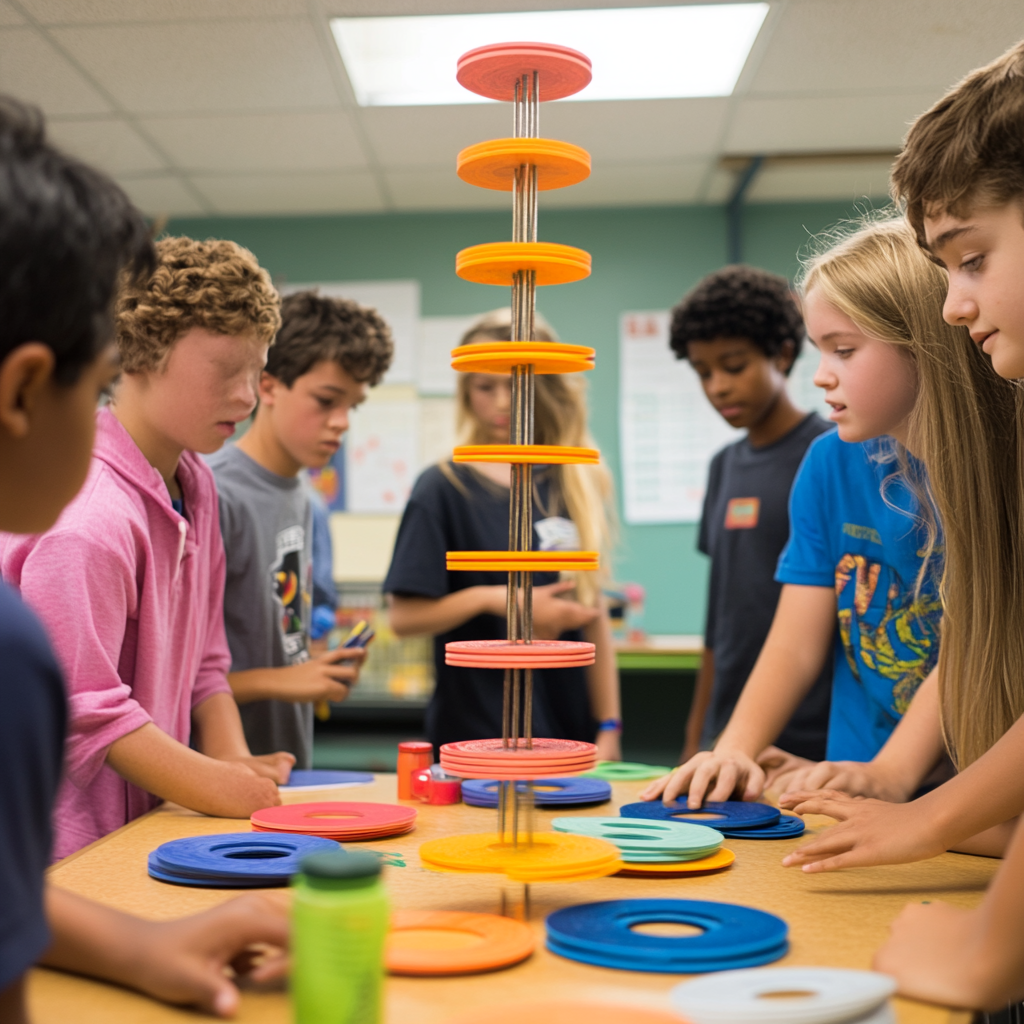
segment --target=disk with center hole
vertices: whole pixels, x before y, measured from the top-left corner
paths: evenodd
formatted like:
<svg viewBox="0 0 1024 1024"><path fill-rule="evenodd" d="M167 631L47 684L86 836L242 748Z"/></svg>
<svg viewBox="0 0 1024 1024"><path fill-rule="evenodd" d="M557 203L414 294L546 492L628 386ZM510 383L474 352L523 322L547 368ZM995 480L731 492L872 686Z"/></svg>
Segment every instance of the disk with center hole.
<svg viewBox="0 0 1024 1024"><path fill-rule="evenodd" d="M382 838L407 832L413 827L416 816L415 808L389 804L366 802L313 802L272 807L255 812L250 819L254 829L260 830L325 836L333 839L355 841L374 838Z"/></svg>
<svg viewBox="0 0 1024 1024"><path fill-rule="evenodd" d="M456 256L456 274L462 279L476 283L508 287L512 286L514 275L519 271L530 271L534 273L536 286L564 284L582 280L591 274L591 255L587 252L571 245L539 242L497 242L480 244L460 251Z"/></svg>
<svg viewBox="0 0 1024 1024"><path fill-rule="evenodd" d="M701 859L661 863L629 861L624 863L623 869L617 874L621 877L642 877L656 879L665 879L697 875L716 872L727 868L736 860L733 851L720 847L714 854Z"/></svg>
<svg viewBox="0 0 1024 1024"><path fill-rule="evenodd" d="M600 761L592 770L587 773L587 777L603 779L613 782L644 781L660 777L669 773L672 769L668 767L629 762Z"/></svg>
<svg viewBox="0 0 1024 1024"><path fill-rule="evenodd" d="M627 818L578 816L553 819L551 824L555 831L594 836L606 840L619 848L625 862L647 858L637 856L643 854L659 861L700 859L709 856L721 846L723 838L719 832L705 826Z"/></svg>
<svg viewBox="0 0 1024 1024"><path fill-rule="evenodd" d="M599 780L576 777L537 779L533 781L534 804L539 807L571 806L603 802L611 799L611 787L609 783ZM483 807L498 807L500 780L489 779L485 780L468 780L463 783L462 792L464 804ZM519 793L527 792L526 782L517 782L517 789Z"/></svg>
<svg viewBox="0 0 1024 1024"><path fill-rule="evenodd" d="M574 94L587 86L592 79L591 61L586 55L569 47L550 43L522 42L509 42L482 46L466 52L458 60L456 78L462 86L479 95L495 100L513 101L515 85L526 75L530 79L536 71L542 85L537 95L540 101L561 99Z"/></svg>
<svg viewBox="0 0 1024 1024"><path fill-rule="evenodd" d="M666 806L661 800L628 804L620 808L621 816L626 817L694 823L718 829L728 829L733 832L752 828L774 825L780 820L780 813L777 809L761 803L736 801L709 802L697 809L690 809L683 803L675 803Z"/></svg>
<svg viewBox="0 0 1024 1024"><path fill-rule="evenodd" d="M600 464L600 455L598 449L578 447L543 445L468 445L456 447L453 452L453 461L457 463L470 462L484 463L541 465L554 464Z"/></svg>
<svg viewBox="0 0 1024 1024"><path fill-rule="evenodd" d="M478 143L465 148L458 154L456 168L458 176L469 184L493 190L512 191L515 173L522 165L530 165L536 168L538 190L546 190L567 187L583 181L590 175L591 167L590 153L578 146L556 140L536 138L503 138Z"/></svg>
<svg viewBox="0 0 1024 1024"><path fill-rule="evenodd" d="M539 341L491 342L465 345L452 350L452 368L460 372L509 373L515 366L532 366L535 374L558 374L582 372L594 369L595 350L591 347Z"/></svg>

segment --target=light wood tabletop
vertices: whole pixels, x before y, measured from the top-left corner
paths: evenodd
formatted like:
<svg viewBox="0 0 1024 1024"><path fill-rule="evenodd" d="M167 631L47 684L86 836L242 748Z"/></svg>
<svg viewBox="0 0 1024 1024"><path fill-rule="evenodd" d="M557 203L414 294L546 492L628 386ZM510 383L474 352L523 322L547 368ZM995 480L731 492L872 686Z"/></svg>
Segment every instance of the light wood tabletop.
<svg viewBox="0 0 1024 1024"><path fill-rule="evenodd" d="M869 968L872 954L885 940L889 923L907 902L940 899L966 908L977 904L999 861L948 853L922 863L809 876L781 866L781 857L803 840L725 842L737 855L733 867L719 874L659 881L621 877L573 884L549 883L531 885L532 915L539 947L528 961L498 972L451 978L388 978L386 1020L390 1024L442 1024L476 1007L503 1006L536 999L582 999L668 1009L668 992L683 976L602 969L563 959L543 949L544 917L557 908L591 901L637 897L673 897L738 903L775 913L789 922L791 948L780 964ZM146 870L147 854L162 842L185 836L249 830L247 822L206 817L165 805L54 866L49 877L58 885L111 906L152 919L165 919L198 912L233 896L235 892L174 886L149 879ZM497 876L442 874L422 869L417 853L420 842L441 836L494 830L496 811L461 805L442 807L420 805L416 831L402 837L357 845L401 856L384 873L393 908L497 912L504 882ZM30 978L29 995L33 1024L160 1024L198 1020L195 1015L113 986L46 969L36 969ZM285 1024L292 1020L286 994L279 992L245 992L237 1020L243 1024ZM395 776L382 774L367 786L283 795L286 803L326 799L395 802ZM904 1000L895 1001L899 1024L966 1024L968 1015ZM614 815L620 805L635 800L641 783L615 783L612 803L574 811L536 811L536 828L547 831L551 818L563 814ZM808 835L821 830L831 819L808 818Z"/></svg>

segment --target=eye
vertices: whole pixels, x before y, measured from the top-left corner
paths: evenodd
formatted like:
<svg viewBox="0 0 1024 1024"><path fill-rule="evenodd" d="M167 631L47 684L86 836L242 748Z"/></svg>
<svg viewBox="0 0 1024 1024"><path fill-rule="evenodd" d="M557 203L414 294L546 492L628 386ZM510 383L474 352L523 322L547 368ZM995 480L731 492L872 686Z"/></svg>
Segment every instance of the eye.
<svg viewBox="0 0 1024 1024"><path fill-rule="evenodd" d="M856 351L853 347L841 348L835 348L835 355L842 359L846 359Z"/></svg>
<svg viewBox="0 0 1024 1024"><path fill-rule="evenodd" d="M748 365L747 361L742 363L725 366L723 368L725 372L731 375L738 375L745 371Z"/></svg>
<svg viewBox="0 0 1024 1024"><path fill-rule="evenodd" d="M984 258L983 255L978 255L968 260L963 261L959 266L958 269L970 272L980 269L980 267Z"/></svg>

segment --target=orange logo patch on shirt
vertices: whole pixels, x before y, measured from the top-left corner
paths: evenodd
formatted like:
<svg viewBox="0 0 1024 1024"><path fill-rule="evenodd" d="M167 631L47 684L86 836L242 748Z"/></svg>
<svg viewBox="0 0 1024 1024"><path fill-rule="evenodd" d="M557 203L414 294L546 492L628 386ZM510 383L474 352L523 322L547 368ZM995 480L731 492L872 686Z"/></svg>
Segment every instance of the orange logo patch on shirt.
<svg viewBox="0 0 1024 1024"><path fill-rule="evenodd" d="M725 519L725 529L751 529L757 526L759 517L760 499L756 497L736 498L730 500L728 504Z"/></svg>

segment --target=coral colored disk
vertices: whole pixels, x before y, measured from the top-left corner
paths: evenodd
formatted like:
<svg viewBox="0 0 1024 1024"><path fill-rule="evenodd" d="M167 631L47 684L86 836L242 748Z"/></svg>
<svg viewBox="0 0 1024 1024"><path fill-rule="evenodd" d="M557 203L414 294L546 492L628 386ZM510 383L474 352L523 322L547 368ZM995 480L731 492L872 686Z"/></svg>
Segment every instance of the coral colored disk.
<svg viewBox="0 0 1024 1024"><path fill-rule="evenodd" d="M530 1024L564 1024L571 1020L584 1021L588 1024L688 1024L685 1019L667 1012L621 1004L567 1001L544 1001L546 1002L516 1003L499 1006L489 1004L484 1008L446 1022L446 1024L522 1024L526 1020Z"/></svg>
<svg viewBox="0 0 1024 1024"><path fill-rule="evenodd" d="M271 807L255 812L250 819L255 831L290 832L323 836L334 839L351 841L374 838L382 838L411 831L416 817L415 808L389 804L365 802L314 802Z"/></svg>
<svg viewBox="0 0 1024 1024"><path fill-rule="evenodd" d="M571 186L583 181L591 174L591 155L582 148L566 142L536 138L505 138L476 143L458 153L456 169L458 176L469 184L493 190L512 191L515 173L523 165L536 166L538 190L548 190Z"/></svg>
<svg viewBox="0 0 1024 1024"><path fill-rule="evenodd" d="M734 852L725 848L721 848L712 855L698 860L660 863L656 862L627 862L618 874L627 877L669 878L703 874L722 870L730 866L735 860Z"/></svg>
<svg viewBox="0 0 1024 1024"><path fill-rule="evenodd" d="M579 92L589 84L592 78L592 67L590 59L577 50L556 44L529 42L508 42L478 47L463 54L458 60L456 78L462 86L479 95L499 101L513 101L515 83L536 70L539 80L538 98L542 101L561 99Z"/></svg>
<svg viewBox="0 0 1024 1024"><path fill-rule="evenodd" d="M492 668L498 670L506 668L548 668L585 667L593 664L595 660L594 656L581 656L569 659L557 658L532 659L526 660L509 657L495 659L486 657L459 655L446 655L446 665L460 667Z"/></svg>
<svg viewBox="0 0 1024 1024"><path fill-rule="evenodd" d="M430 976L465 974L499 969L522 961L532 953L536 944L532 929L524 923L505 917L487 914L440 911L397 911L393 916L386 944L385 965L391 974Z"/></svg>
<svg viewBox="0 0 1024 1024"><path fill-rule="evenodd" d="M598 449L578 447L539 445L468 445L456 447L453 452L453 461L457 463L468 462L514 464L590 464L595 465L600 463L600 454Z"/></svg>
<svg viewBox="0 0 1024 1024"><path fill-rule="evenodd" d="M498 242L480 244L460 251L456 256L456 274L463 279L476 283L510 287L513 283L513 275L518 271L534 271L536 275L535 285L540 286L573 283L589 276L591 272L591 255L584 250L563 244L540 242Z"/></svg>
<svg viewBox="0 0 1024 1024"><path fill-rule="evenodd" d="M514 749L504 748L502 739L488 739L459 741L443 745L440 752L462 757L514 757L524 760L557 759L573 759L578 757L591 756L596 752L596 746L591 743L566 739L536 738L532 741L532 747L528 749L523 745L524 741L520 739L518 747Z"/></svg>
<svg viewBox="0 0 1024 1024"><path fill-rule="evenodd" d="M446 564L449 571L593 571L599 568L599 553L594 551L572 552L542 551L449 551L446 555Z"/></svg>
<svg viewBox="0 0 1024 1024"><path fill-rule="evenodd" d="M460 372L509 373L514 366L529 365L540 375L582 372L594 369L595 350L591 347L538 341L492 342L460 346L452 351L452 368Z"/></svg>
<svg viewBox="0 0 1024 1024"><path fill-rule="evenodd" d="M532 748L526 748L521 740L516 748L505 748L501 739L463 741L442 745L440 753L440 761L445 771L463 778L478 779L531 780L541 776L552 776L578 774L593 767L596 760L596 745L570 740L539 738L532 740Z"/></svg>
<svg viewBox="0 0 1024 1024"><path fill-rule="evenodd" d="M593 644L583 642L538 640L530 643L497 641L459 641L446 644L446 664L492 668L528 668L563 667L577 665L584 666L593 664L595 659L595 649Z"/></svg>

